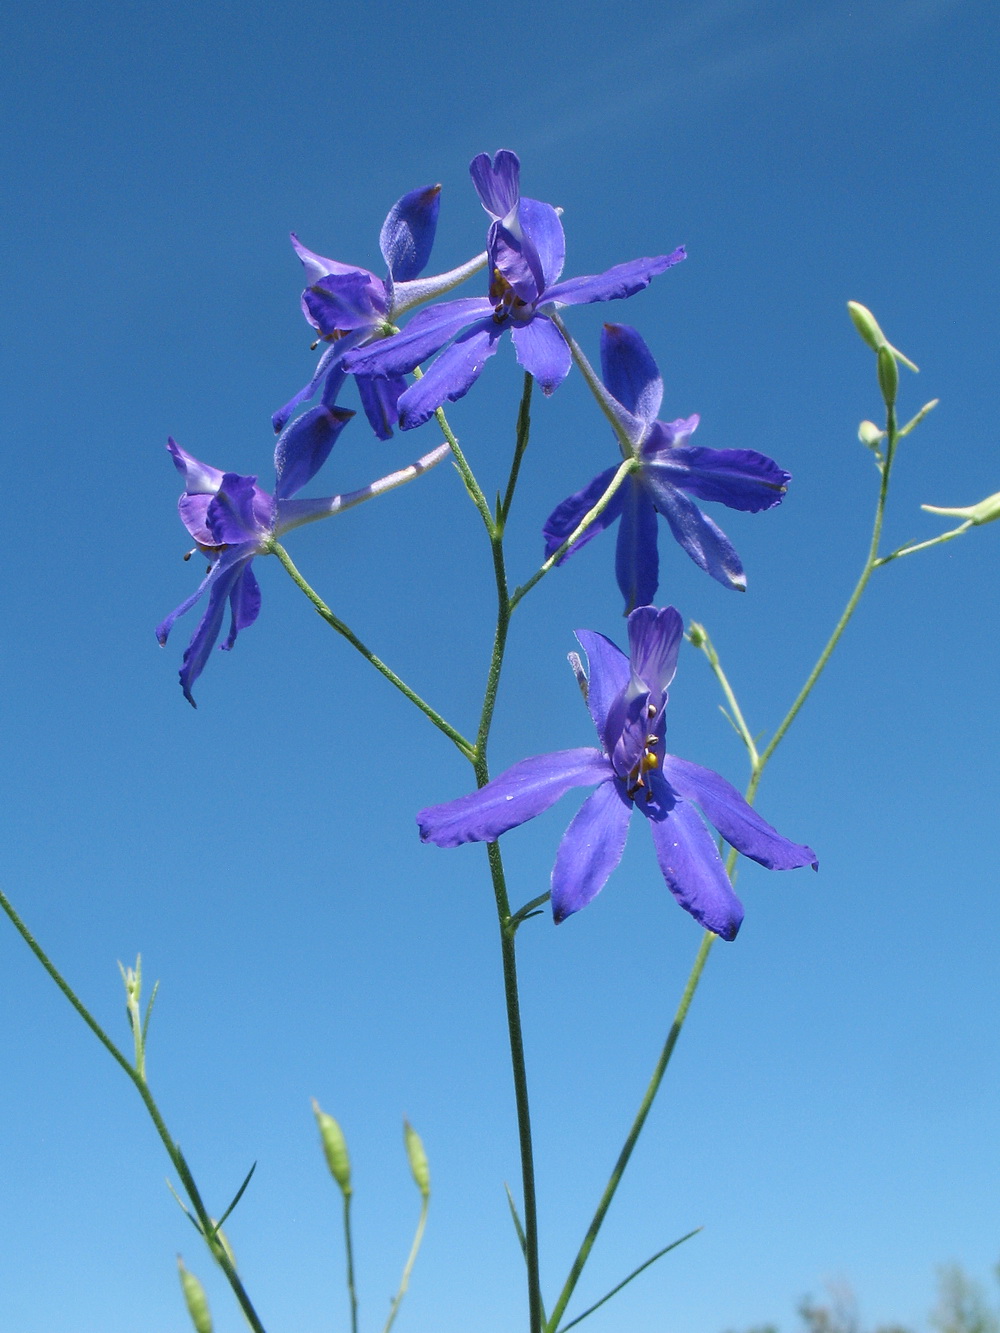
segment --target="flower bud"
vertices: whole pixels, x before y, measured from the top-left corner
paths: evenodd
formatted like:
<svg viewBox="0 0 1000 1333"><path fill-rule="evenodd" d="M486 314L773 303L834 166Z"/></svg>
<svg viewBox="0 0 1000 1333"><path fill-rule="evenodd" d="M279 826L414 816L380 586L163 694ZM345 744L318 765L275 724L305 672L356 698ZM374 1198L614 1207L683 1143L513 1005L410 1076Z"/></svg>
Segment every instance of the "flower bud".
<svg viewBox="0 0 1000 1333"><path fill-rule="evenodd" d="M688 632L688 639L692 646L699 648L703 646L707 640L707 635L703 626L697 622L691 621Z"/></svg>
<svg viewBox="0 0 1000 1333"><path fill-rule="evenodd" d="M321 1138L322 1147L329 1170L345 1198L349 1198L352 1193L350 1162L345 1138L337 1120L322 1111L314 1098L312 1105Z"/></svg>
<svg viewBox="0 0 1000 1333"><path fill-rule="evenodd" d="M963 519L976 526L1000 519L1000 491L974 505L963 508L945 508L928 505L921 506L925 511Z"/></svg>
<svg viewBox="0 0 1000 1333"><path fill-rule="evenodd" d="M204 1289L196 1277L184 1268L182 1261L178 1256L178 1270L185 1302L196 1333L213 1333L213 1326Z"/></svg>
<svg viewBox="0 0 1000 1333"><path fill-rule="evenodd" d="M848 301L847 306L848 312L858 332L867 345L877 353L887 342L872 312L866 307L858 302Z"/></svg>
<svg viewBox="0 0 1000 1333"><path fill-rule="evenodd" d="M413 1178L424 1200L428 1199L430 1191L429 1165L420 1137L407 1120L404 1119L404 1141Z"/></svg>
<svg viewBox="0 0 1000 1333"><path fill-rule="evenodd" d="M880 389L887 409L892 410L894 406L898 389L899 376L897 363L894 355L887 345L883 345L878 349L877 360L877 370Z"/></svg>
<svg viewBox="0 0 1000 1333"><path fill-rule="evenodd" d="M870 449L876 449L886 433L870 420L865 420L860 423L858 430L858 437L861 443Z"/></svg>

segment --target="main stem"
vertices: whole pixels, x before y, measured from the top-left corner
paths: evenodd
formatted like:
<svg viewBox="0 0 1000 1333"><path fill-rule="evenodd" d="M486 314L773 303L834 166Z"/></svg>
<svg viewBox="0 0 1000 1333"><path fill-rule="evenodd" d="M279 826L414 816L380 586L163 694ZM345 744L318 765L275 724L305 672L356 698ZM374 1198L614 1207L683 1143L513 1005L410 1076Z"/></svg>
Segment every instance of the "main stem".
<svg viewBox="0 0 1000 1333"><path fill-rule="evenodd" d="M496 841L486 844L499 926L504 990L520 1149L523 1199L525 1251L528 1288L530 1333L542 1333L544 1319L540 1286L537 1210L529 1099L519 999L515 943L517 923L513 921L500 848ZM497 521L488 523L497 596L497 620L473 762L478 788L482 788L490 779L487 752L512 611L503 551L503 527L512 501L521 457L526 447L531 380L526 376L518 422L518 435L512 474ZM474 499L483 495L470 470L466 485Z"/></svg>

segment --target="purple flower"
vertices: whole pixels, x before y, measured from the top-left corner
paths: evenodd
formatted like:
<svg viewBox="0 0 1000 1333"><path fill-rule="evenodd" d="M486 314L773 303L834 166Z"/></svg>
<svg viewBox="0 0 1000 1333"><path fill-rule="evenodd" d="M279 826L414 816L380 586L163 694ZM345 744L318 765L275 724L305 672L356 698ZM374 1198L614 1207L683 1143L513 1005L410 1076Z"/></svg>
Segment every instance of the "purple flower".
<svg viewBox="0 0 1000 1333"><path fill-rule="evenodd" d="M353 373L381 376L392 382L450 343L417 384L411 385L398 400L399 425L405 430L425 422L445 400L456 401L468 391L497 347L502 334L510 329L519 363L534 376L546 394L552 393L570 372L570 351L550 316L561 306L628 297L645 288L653 277L686 258L683 246L668 255L639 259L615 266L602 274L559 281L565 257L565 237L557 211L546 203L519 196L519 158L503 149L492 160L484 153L474 158L469 169L482 203L492 220L488 234L487 252L490 281L488 297L462 299L434 306L416 315L403 332L375 346L349 353L344 364Z"/></svg>
<svg viewBox="0 0 1000 1333"><path fill-rule="evenodd" d="M346 352L376 336L383 336L399 317L416 306L448 291L484 266L485 253L447 273L419 280L431 253L440 205L439 184L410 192L397 201L384 221L380 235L380 248L389 273L384 281L368 270L323 257L305 248L293 232L291 242L305 269L308 285L301 296L303 313L320 335L317 341L329 343L309 383L273 416L273 425L279 432L295 411L324 385L322 403L332 407L346 375L341 367ZM364 411L378 439L390 439L397 418L396 403L407 382L400 376L377 378L359 373L356 380Z"/></svg>
<svg viewBox="0 0 1000 1333"><path fill-rule="evenodd" d="M442 460L450 450L443 444L416 462L355 492L313 499L294 499L296 492L308 483L326 460L341 430L354 413L343 408L319 406L300 416L287 427L277 441L274 455L276 482L273 496L256 485L257 478L220 470L200 462L169 439L167 447L186 486L178 504L180 516L196 544L195 549L209 558L208 572L198 588L157 627L156 636L163 646L176 620L207 595L207 607L185 651L179 678L186 698L195 707L191 690L218 638L228 602L231 615L229 633L221 649L232 649L239 632L253 624L260 611L261 593L251 565L255 556L270 553L270 543L295 527L330 516L403 483Z"/></svg>
<svg viewBox="0 0 1000 1333"><path fill-rule="evenodd" d="M543 812L572 787L597 785L570 824L561 841L551 879L551 904L556 923L587 905L602 888L621 858L633 808L648 821L662 877L679 903L701 924L726 940L734 939L744 915L702 814L735 849L771 870L819 865L811 848L783 839L719 774L668 754L664 749L666 692L674 675L683 625L676 609L642 606L628 616L630 658L601 634L578 630L577 637L588 655L590 668L588 704L603 747L568 750L523 760L470 796L421 811L417 817L422 839L447 848L471 841L490 841Z"/></svg>
<svg viewBox="0 0 1000 1333"><path fill-rule="evenodd" d="M600 515L562 557L563 561L620 517L616 556L616 575L627 611L652 602L658 587L657 512L664 516L674 537L694 562L727 587L745 591L746 579L739 557L722 530L690 499L720 502L733 509L758 512L780 504L791 477L770 458L750 449L709 449L686 443L700 421L698 415L668 423L657 420L663 394L663 383L648 347L634 328L607 323L602 331L601 356L604 382L611 395L607 401L641 462L639 468L629 476ZM614 466L598 475L583 490L569 497L554 510L543 527L546 557L556 552L607 488L615 472Z"/></svg>

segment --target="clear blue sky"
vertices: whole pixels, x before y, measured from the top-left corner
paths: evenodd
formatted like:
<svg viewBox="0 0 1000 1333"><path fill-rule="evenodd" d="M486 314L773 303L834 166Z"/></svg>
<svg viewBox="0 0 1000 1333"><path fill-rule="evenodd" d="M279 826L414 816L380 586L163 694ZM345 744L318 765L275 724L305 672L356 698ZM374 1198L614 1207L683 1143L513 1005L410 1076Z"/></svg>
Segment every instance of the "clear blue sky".
<svg viewBox="0 0 1000 1333"><path fill-rule="evenodd" d="M521 1271L500 1184L518 1173L492 904L480 850L420 847L412 813L468 789L468 773L442 740L317 619L274 562L264 565L261 621L205 672L193 712L175 682L184 635L160 651L152 626L192 588L166 435L212 464L268 477L271 415L312 368L289 229L318 252L378 268L377 227L399 194L436 180L444 185L434 268L461 262L481 246L484 219L466 174L472 155L506 146L521 154L525 192L563 207L572 274L688 244L689 261L610 314L640 327L665 373L667 419L700 412L699 444L761 448L795 474L785 505L767 515L722 515L751 578L746 598L717 587L663 541L662 596L711 630L755 730L776 725L840 610L863 558L875 479L855 427L879 408L870 359L844 315L848 297L866 302L923 373L903 380L904 410L939 395L942 406L904 449L887 544L939 531L919 503L966 504L1000 488L996 422L997 13L991 0L512 4L486 12L464 4L38 3L11 5L2 21L4 408L8 445L0 880L71 981L124 1039L117 958L161 979L149 1073L173 1129L217 1209L255 1160L260 1163L229 1234L269 1330L345 1328L336 1201L317 1153L309 1096L341 1118L355 1162L363 1326L380 1328L416 1215L399 1132L404 1111L425 1137L435 1185L428 1239L397 1328L408 1333L507 1333L523 1323ZM819 850L821 875L742 872L747 921L736 944L717 947L659 1104L580 1291L592 1300L655 1248L701 1223L706 1230L590 1322L593 1333L714 1333L779 1319L831 1275L853 1282L868 1320L920 1321L931 1299L934 1264L953 1258L983 1274L999 1253L996 540L988 530L881 572L839 656L765 779L758 806L781 830ZM172 1260L179 1249L207 1282L219 1333L242 1325L162 1182L167 1164L136 1097L9 929L0 929L0 1333L173 1333L186 1327ZM550 1291L569 1262L665 1032L700 931L666 896L648 845L637 838L604 895L557 931L543 917L520 932L541 1183L544 1274ZM293 556L337 612L459 724L471 727L491 636L490 572L476 517L445 467L419 485L290 539ZM574 627L624 631L606 537L541 586L519 616L499 709L494 765L593 740L565 660ZM516 576L536 567L541 522L555 503L612 460L614 445L576 376L537 409L511 545ZM745 765L702 659L685 649L671 701L670 748L741 783ZM520 378L507 348L451 417L488 490L505 474ZM380 446L354 423L323 473L331 490L358 485L432 447L432 426ZM506 840L516 901L542 893L570 801ZM590 308L572 326L593 353L604 309Z"/></svg>

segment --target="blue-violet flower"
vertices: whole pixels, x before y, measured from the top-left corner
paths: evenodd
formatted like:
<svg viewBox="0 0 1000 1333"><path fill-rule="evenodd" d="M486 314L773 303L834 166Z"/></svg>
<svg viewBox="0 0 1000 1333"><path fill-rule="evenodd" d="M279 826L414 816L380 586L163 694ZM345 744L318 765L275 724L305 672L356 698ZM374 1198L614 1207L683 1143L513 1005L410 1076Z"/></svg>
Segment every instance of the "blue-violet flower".
<svg viewBox="0 0 1000 1333"><path fill-rule="evenodd" d="M668 423L657 420L664 385L648 347L636 330L625 325L605 324L600 342L603 380L609 394L604 403L623 430L640 462L599 516L562 557L563 561L620 517L616 556L616 574L627 612L652 602L658 587L657 512L664 516L675 539L697 565L727 587L745 591L746 579L740 559L725 534L692 500L716 501L738 510L758 512L780 504L791 477L770 458L754 450L696 447L687 442L699 423L698 415ZM549 517L543 528L546 556L553 555L605 492L617 468L612 467L596 476L587 487L563 501Z"/></svg>
<svg viewBox="0 0 1000 1333"><path fill-rule="evenodd" d="M485 265L485 252L449 272L425 278L419 277L429 259L438 220L440 185L434 185L406 193L391 209L380 231L380 248L389 273L384 281L368 270L320 256L304 247L293 232L291 242L305 269L308 284L301 297L304 316L319 333L318 342L328 343L310 382L273 416L275 431L280 431L295 411L323 386L323 405L333 406L344 379L343 358L350 349L385 334L405 312L452 289ZM390 439L397 416L396 404L407 383L401 376L378 378L358 373L356 381L363 408L376 435L383 440Z"/></svg>
<svg viewBox="0 0 1000 1333"><path fill-rule="evenodd" d="M728 941L735 937L744 915L702 814L735 849L771 870L819 865L812 850L781 837L721 775L665 752L665 708L683 634L681 618L676 609L642 606L628 616L629 657L598 632L576 632L589 658L588 705L603 747L562 751L523 760L472 794L418 813L421 838L447 848L472 841L495 841L500 835L545 811L571 787L597 785L570 824L560 843L551 879L551 904L557 924L589 903L602 888L622 856L633 809L637 809L649 824L660 869L673 896L700 924Z"/></svg>
<svg viewBox="0 0 1000 1333"><path fill-rule="evenodd" d="M482 153L471 162L470 171L481 201L491 220L487 244L489 291L485 298L466 298L429 307L414 317L402 332L378 344L349 353L344 362L350 372L387 377L392 382L450 343L419 380L398 398L399 425L405 430L425 422L445 400L455 401L467 393L498 346L501 335L510 330L519 362L549 395L570 372L570 350L550 316L562 306L625 298L645 288L653 277L686 258L683 246L666 255L621 263L602 274L559 281L565 259L565 236L557 211L549 204L520 196L520 161L514 153L503 149L492 160Z"/></svg>
<svg viewBox="0 0 1000 1333"><path fill-rule="evenodd" d="M209 557L208 573L196 591L179 605L155 630L160 644L164 645L176 620L207 595L207 606L184 654L180 677L185 698L195 706L191 690L220 634L227 601L232 612L229 633L221 648L231 650L239 632L253 624L260 612L261 590L251 567L254 557L271 552L270 543L294 528L340 512L406 482L441 461L450 450L443 444L412 464L354 492L320 498L293 498L301 487L308 483L326 460L341 430L354 413L344 408L318 406L300 416L289 425L277 440L274 457L276 480L273 496L257 486L257 477L222 471L196 460L170 439L166 445L186 486L178 504L180 517L197 544L189 556L198 551Z"/></svg>

